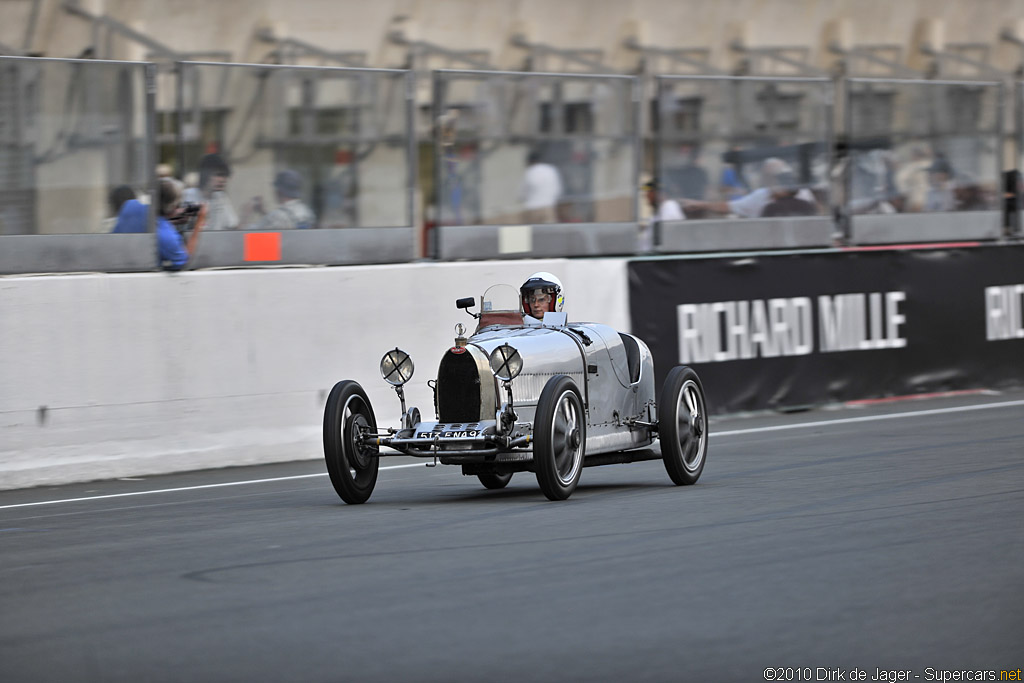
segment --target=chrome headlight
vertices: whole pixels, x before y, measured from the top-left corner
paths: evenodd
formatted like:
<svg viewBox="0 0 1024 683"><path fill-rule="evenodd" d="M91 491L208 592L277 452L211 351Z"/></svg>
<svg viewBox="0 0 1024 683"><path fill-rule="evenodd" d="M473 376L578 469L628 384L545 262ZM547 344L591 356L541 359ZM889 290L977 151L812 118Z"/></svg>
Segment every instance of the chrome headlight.
<svg viewBox="0 0 1024 683"><path fill-rule="evenodd" d="M489 356L489 364L493 375L498 379L502 381L510 381L516 377L521 373L523 366L523 361L521 356L517 349L508 344L504 344L495 348Z"/></svg>
<svg viewBox="0 0 1024 683"><path fill-rule="evenodd" d="M402 386L411 379L414 371L414 365L408 353L397 348L386 353L383 357L380 364L380 371L382 376L385 381L394 386Z"/></svg>

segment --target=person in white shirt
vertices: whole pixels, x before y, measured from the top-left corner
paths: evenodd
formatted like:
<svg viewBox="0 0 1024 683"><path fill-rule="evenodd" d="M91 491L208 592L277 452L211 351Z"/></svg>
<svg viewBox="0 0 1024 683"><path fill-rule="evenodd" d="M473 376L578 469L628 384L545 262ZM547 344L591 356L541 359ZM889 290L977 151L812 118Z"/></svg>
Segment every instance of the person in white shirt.
<svg viewBox="0 0 1024 683"><path fill-rule="evenodd" d="M558 222L556 207L563 192L563 187L559 171L555 166L541 161L541 154L536 151L530 151L519 195L523 208L523 222L529 224L553 223Z"/></svg>
<svg viewBox="0 0 1024 683"><path fill-rule="evenodd" d="M726 201L714 201L684 200L685 208L697 211L731 215L744 218L754 218L761 217L764 210L775 199L777 194L790 191L793 173L791 167L781 159L773 157L765 160L761 167L761 187L743 196ZM809 192L801 190L797 195L801 200L808 201Z"/></svg>
<svg viewBox="0 0 1024 683"><path fill-rule="evenodd" d="M220 154L212 153L201 157L198 168L199 172L198 191L193 194L186 191L185 201L207 204L207 212L204 230L233 230L239 227L239 218L226 191L231 174L230 166Z"/></svg>
<svg viewBox="0 0 1024 683"><path fill-rule="evenodd" d="M678 201L667 197L661 188L658 180L655 178L644 185L647 199L653 212L653 219L661 221L684 220L686 217Z"/></svg>
<svg viewBox="0 0 1024 683"><path fill-rule="evenodd" d="M650 220L641 224L638 248L640 252L648 252L653 250L655 239L656 225L663 222L685 220L686 216L678 200L666 197L656 177L643 185L647 200L652 212Z"/></svg>
<svg viewBox="0 0 1024 683"><path fill-rule="evenodd" d="M304 182L302 177L296 170L286 169L276 174L273 184L278 204L277 208L267 212L263 206L262 197L254 197L247 208L245 217L241 222L247 229L266 230L308 229L317 227L316 216L312 210L302 199ZM249 217L252 213L260 216L255 222Z"/></svg>

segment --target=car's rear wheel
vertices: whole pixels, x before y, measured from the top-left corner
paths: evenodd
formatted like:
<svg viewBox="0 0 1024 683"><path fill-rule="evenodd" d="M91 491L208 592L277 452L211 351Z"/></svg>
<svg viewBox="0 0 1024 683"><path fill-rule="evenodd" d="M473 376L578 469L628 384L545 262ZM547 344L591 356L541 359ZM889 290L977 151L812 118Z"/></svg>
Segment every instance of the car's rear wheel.
<svg viewBox="0 0 1024 683"><path fill-rule="evenodd" d="M323 435L325 459L332 484L343 501L350 504L364 503L370 496L377 480L379 465L379 450L375 443L360 439L361 432L376 432L376 423L372 408L364 391L358 383L350 380L337 382L330 393L325 408Z"/></svg>
<svg viewBox="0 0 1024 683"><path fill-rule="evenodd" d="M476 475L486 489L496 490L506 488L512 477L512 473L505 473L501 474L495 473L486 473Z"/></svg>
<svg viewBox="0 0 1024 683"><path fill-rule="evenodd" d="M539 486L549 500L566 500L577 487L583 465L586 434L585 414L580 393L576 385L570 377L559 374L548 381L541 393L537 406L534 424L534 463Z"/></svg>
<svg viewBox="0 0 1024 683"><path fill-rule="evenodd" d="M659 439L664 463L669 476L676 485L693 485L702 473L706 459L708 446L708 431L705 395L700 381L694 370L686 366L677 366L671 370L666 378L657 406Z"/></svg>

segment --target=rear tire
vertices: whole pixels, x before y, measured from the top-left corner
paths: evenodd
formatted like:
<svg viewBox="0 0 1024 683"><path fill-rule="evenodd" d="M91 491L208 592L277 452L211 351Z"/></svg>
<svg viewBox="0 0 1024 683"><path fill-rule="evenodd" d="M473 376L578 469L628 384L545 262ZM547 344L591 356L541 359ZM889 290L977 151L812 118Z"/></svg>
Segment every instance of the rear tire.
<svg viewBox="0 0 1024 683"><path fill-rule="evenodd" d="M554 501L567 499L577 487L581 472L585 453L586 427L585 411L579 390L571 378L565 375L557 375L548 381L542 391L537 406L534 427L534 464L539 485L546 497Z"/></svg>
<svg viewBox="0 0 1024 683"><path fill-rule="evenodd" d="M677 366L671 370L666 378L657 406L659 420L658 427L660 446L665 466L670 477L676 485L693 485L699 478L705 464L708 446L708 431L705 395L700 381L694 370L686 366Z"/></svg>
<svg viewBox="0 0 1024 683"><path fill-rule="evenodd" d="M379 450L375 443L359 443L358 437L361 430L376 433L376 423L372 408L365 393L359 384L350 380L342 380L334 386L327 400L324 417L323 436L325 459L332 484L343 501L349 504L361 504L368 500L374 488L379 468Z"/></svg>
<svg viewBox="0 0 1024 683"><path fill-rule="evenodd" d="M506 473L502 474L494 473L489 473L485 474L477 474L478 478L486 489L497 490L502 489L506 487L512 478L512 473Z"/></svg>

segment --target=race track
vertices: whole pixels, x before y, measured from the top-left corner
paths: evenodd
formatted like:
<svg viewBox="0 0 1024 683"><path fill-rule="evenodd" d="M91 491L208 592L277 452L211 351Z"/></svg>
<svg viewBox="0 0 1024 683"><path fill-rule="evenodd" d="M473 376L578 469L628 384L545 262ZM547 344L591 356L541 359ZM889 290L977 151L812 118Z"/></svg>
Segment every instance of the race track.
<svg viewBox="0 0 1024 683"><path fill-rule="evenodd" d="M768 673L776 680L826 680L827 668L844 673L909 670L909 680L941 680L942 672L1019 669L1024 660L1024 393L1004 393L713 421L708 464L696 487L673 487L660 461L587 468L574 495L562 504L545 500L532 474L516 474L507 490L489 491L454 467L409 467L409 459L385 459L376 490L367 505L347 506L336 496L319 461L0 493L0 681L763 681L768 667L795 667Z"/></svg>

